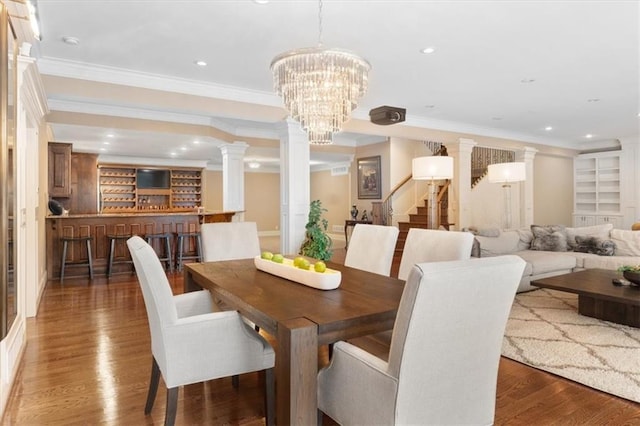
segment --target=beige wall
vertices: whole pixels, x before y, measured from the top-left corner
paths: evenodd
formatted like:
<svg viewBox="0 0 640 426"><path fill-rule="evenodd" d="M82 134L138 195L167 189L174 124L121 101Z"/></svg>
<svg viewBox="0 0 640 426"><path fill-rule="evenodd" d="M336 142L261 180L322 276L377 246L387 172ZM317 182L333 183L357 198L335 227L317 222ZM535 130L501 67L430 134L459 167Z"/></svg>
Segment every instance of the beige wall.
<svg viewBox="0 0 640 426"><path fill-rule="evenodd" d="M538 153L534 161L534 223L543 225L548 224L564 224L572 227L573 195L573 158L550 156Z"/></svg>
<svg viewBox="0 0 640 426"><path fill-rule="evenodd" d="M351 206L349 188L350 188L351 174L347 174L338 176L332 176L330 170L323 170L325 171L312 172L310 179L310 199L315 200L317 199L321 201L322 205L327 211L322 215L328 222L328 232L341 234L343 228L345 219L349 219Z"/></svg>
<svg viewBox="0 0 640 426"><path fill-rule="evenodd" d="M245 211L244 220L257 222L258 232L273 231L278 231L280 224L280 173L245 173Z"/></svg>
<svg viewBox="0 0 640 426"><path fill-rule="evenodd" d="M245 207L244 220L257 222L258 232L275 231L279 230L280 204L280 177L279 173L245 173ZM203 174L203 205L206 210L215 210L219 211L223 209L222 188L222 171L205 170Z"/></svg>

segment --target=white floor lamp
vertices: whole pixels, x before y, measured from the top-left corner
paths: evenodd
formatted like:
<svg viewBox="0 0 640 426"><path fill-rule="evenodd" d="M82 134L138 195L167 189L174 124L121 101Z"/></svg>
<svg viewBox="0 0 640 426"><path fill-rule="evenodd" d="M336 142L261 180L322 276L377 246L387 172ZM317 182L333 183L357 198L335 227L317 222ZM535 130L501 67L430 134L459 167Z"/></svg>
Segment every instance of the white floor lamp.
<svg viewBox="0 0 640 426"><path fill-rule="evenodd" d="M504 211L503 226L505 230L511 229L512 225L511 200L511 184L515 182L525 181L526 175L525 162L512 162L510 163L504 163L492 164L488 166L488 178L490 183L502 183L504 198Z"/></svg>
<svg viewBox="0 0 640 426"><path fill-rule="evenodd" d="M427 157L418 157L413 159L412 164L412 178L415 180L429 180L429 227L432 229L438 229L437 188L435 181L443 179L452 179L454 167L453 157L439 156L429 156Z"/></svg>

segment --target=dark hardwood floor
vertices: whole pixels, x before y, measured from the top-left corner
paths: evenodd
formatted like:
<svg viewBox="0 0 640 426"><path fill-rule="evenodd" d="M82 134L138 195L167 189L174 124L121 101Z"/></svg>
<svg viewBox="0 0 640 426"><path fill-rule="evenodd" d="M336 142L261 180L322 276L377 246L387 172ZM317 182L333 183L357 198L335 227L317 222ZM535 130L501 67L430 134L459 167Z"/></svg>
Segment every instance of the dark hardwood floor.
<svg viewBox="0 0 640 426"><path fill-rule="evenodd" d="M123 274L110 279L65 279L64 286L55 281L48 282L43 296L38 316L27 320L27 346L3 420L3 425L153 425L163 423L166 392L162 385L150 417L143 414L151 364L150 341L145 308L135 275ZM495 424L500 425L640 425L640 405L603 393L507 359L502 359L499 374ZM215 424L264 425L262 397L263 388L258 374L248 374L241 377L239 390L233 388L229 378L184 387L180 392L177 425L211 425ZM175 292L182 292L182 275L172 274L170 280ZM344 257L344 249L337 249L334 259L340 262ZM320 363L327 363L326 349L321 348ZM325 415L325 425L334 424Z"/></svg>

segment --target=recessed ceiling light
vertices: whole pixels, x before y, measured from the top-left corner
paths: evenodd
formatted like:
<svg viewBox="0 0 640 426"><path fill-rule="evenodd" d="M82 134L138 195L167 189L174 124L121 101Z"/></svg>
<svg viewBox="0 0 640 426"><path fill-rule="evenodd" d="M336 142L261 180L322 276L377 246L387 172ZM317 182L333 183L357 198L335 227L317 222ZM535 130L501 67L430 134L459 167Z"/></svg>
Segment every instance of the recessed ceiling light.
<svg viewBox="0 0 640 426"><path fill-rule="evenodd" d="M268 4L269 2L269 0L252 0L255 2L253 3L260 4Z"/></svg>
<svg viewBox="0 0 640 426"><path fill-rule="evenodd" d="M110 145L110 142L106 141L105 142L104 140L103 145Z"/></svg>
<svg viewBox="0 0 640 426"><path fill-rule="evenodd" d="M430 54L435 52L435 47L426 47L420 50L420 52L424 54Z"/></svg>
<svg viewBox="0 0 640 426"><path fill-rule="evenodd" d="M591 98L586 100L588 101L587 102L598 102L601 100L597 98Z"/></svg>
<svg viewBox="0 0 640 426"><path fill-rule="evenodd" d="M521 80L521 83L526 84L532 83L536 81L535 79L531 78L526 78Z"/></svg>
<svg viewBox="0 0 640 426"><path fill-rule="evenodd" d="M207 62L206 62L202 60L196 60L194 63L199 66L202 67L203 67L207 66Z"/></svg>
<svg viewBox="0 0 640 426"><path fill-rule="evenodd" d="M546 131L550 131L554 129L553 128L552 126L546 126L545 129Z"/></svg>
<svg viewBox="0 0 640 426"><path fill-rule="evenodd" d="M256 162L249 162L248 165L249 168L254 169L260 168L260 163Z"/></svg>
<svg viewBox="0 0 640 426"><path fill-rule="evenodd" d="M180 147L181 152L182 151L186 151L187 149L187 148L183 146L184 147Z"/></svg>
<svg viewBox="0 0 640 426"><path fill-rule="evenodd" d="M174 152L170 152L169 156L170 155L171 156L175 156L178 155Z"/></svg>
<svg viewBox="0 0 640 426"><path fill-rule="evenodd" d="M199 140L195 140L194 139L193 144L198 144L201 142Z"/></svg>
<svg viewBox="0 0 640 426"><path fill-rule="evenodd" d="M106 137L111 138L115 137L113 136L115 135L110 133L106 135Z"/></svg>
<svg viewBox="0 0 640 426"><path fill-rule="evenodd" d="M62 39L63 42L69 45L78 45L80 41L78 38L70 36L63 36Z"/></svg>
<svg viewBox="0 0 640 426"><path fill-rule="evenodd" d="M108 150L107 149L103 147L102 148L101 146L100 151L104 152Z"/></svg>
<svg viewBox="0 0 640 426"><path fill-rule="evenodd" d="M593 135L591 134L586 134L585 137L589 139L593 137Z"/></svg>

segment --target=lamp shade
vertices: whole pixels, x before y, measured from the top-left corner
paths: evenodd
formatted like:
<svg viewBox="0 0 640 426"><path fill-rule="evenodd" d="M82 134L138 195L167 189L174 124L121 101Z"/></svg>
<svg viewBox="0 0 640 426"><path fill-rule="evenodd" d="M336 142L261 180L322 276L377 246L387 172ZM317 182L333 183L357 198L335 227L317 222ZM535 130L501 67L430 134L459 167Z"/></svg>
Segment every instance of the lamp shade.
<svg viewBox="0 0 640 426"><path fill-rule="evenodd" d="M504 163L492 164L488 166L488 178L490 183L506 183L524 181L526 177L525 166L525 162L512 162L510 163Z"/></svg>
<svg viewBox="0 0 640 426"><path fill-rule="evenodd" d="M415 180L426 180L449 179L453 177L454 164L453 157L440 156L415 157L412 162L412 178Z"/></svg>

